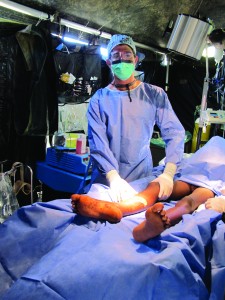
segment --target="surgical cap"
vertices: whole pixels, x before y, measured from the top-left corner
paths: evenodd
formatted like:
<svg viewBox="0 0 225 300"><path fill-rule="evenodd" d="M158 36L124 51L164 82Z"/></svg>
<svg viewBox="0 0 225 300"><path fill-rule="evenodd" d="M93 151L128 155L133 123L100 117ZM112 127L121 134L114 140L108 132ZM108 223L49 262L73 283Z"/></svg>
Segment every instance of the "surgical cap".
<svg viewBox="0 0 225 300"><path fill-rule="evenodd" d="M109 57L111 52L117 45L119 45L124 44L129 46L133 51L136 56L136 47L132 38L126 35L118 34L114 35L113 35L110 40L107 47L108 55Z"/></svg>

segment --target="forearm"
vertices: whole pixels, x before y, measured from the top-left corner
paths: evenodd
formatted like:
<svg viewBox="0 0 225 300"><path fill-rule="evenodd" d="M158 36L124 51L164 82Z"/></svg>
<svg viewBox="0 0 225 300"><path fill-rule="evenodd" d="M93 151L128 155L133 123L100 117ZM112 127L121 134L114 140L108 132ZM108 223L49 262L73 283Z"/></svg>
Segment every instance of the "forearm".
<svg viewBox="0 0 225 300"><path fill-rule="evenodd" d="M178 167L183 157L184 152L184 148L185 134L182 130L177 130L179 131L174 132L172 136L164 139L165 143L165 153L166 155L165 160L165 164L169 162L170 163L174 163Z"/></svg>

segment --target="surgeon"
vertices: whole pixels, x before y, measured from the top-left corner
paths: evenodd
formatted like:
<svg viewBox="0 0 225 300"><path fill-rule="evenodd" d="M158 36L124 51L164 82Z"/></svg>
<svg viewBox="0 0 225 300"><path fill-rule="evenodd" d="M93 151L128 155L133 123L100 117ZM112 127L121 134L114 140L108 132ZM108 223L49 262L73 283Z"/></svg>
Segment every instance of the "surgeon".
<svg viewBox="0 0 225 300"><path fill-rule="evenodd" d="M104 88L98 90L91 99L89 105L87 114L88 122L88 135L92 165L92 183L100 183L109 186L112 192L112 201L118 202L132 196L137 192L130 186L129 182L151 175L153 166L152 157L150 150L150 142L155 124L159 127L161 134L166 146L166 165L163 173L153 180L159 183L160 187L158 197L163 200L167 199L171 194L173 187L173 178L177 168L183 156L185 132L183 127L172 108L166 93L159 87L137 80L134 75L135 67L138 60L135 44L131 37L121 34L117 34L112 36L107 48L108 52L108 58L106 62L112 73L112 80L109 85Z"/></svg>

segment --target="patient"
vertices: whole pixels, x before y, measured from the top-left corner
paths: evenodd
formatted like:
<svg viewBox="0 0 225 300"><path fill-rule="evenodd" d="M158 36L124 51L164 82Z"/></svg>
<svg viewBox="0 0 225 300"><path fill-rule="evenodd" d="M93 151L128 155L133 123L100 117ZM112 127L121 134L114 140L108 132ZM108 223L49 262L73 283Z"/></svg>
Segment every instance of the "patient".
<svg viewBox="0 0 225 300"><path fill-rule="evenodd" d="M146 189L136 195L130 199L118 203L99 200L92 198L87 195L81 195L75 194L71 196L72 201L72 206L75 212L84 216L105 220L115 224L120 221L122 217L144 211L147 209L146 214L146 220L134 228L133 233L135 240L142 242L159 235L164 229L179 222L184 214L192 213L197 207L208 199L214 197L214 193L210 189L199 187L179 180L174 183L174 187L170 199L177 200L182 199L176 203L175 207L169 209L165 212L163 202L156 203L160 187L157 182L151 182Z"/></svg>
<svg viewBox="0 0 225 300"><path fill-rule="evenodd" d="M224 169L225 165L221 162L225 162L225 139L218 136L214 136L207 143L190 157L184 161L180 168L179 178L175 181L172 193L169 200L179 200L175 206L165 211L163 203L157 202L160 185L156 182L152 182L141 192L129 199L118 203L99 200L93 198L87 195L81 195L75 194L71 196L71 200L72 206L75 212L84 216L95 218L108 221L112 223L116 223L120 221L122 217L141 212L146 210L146 219L134 228L133 234L136 241L143 242L160 234L166 228L179 222L184 214L188 214L194 212L201 204L206 203L206 208L216 210L220 212L225 211L224 206L225 201L222 197L225 190L225 174ZM214 198L215 194L218 198Z"/></svg>

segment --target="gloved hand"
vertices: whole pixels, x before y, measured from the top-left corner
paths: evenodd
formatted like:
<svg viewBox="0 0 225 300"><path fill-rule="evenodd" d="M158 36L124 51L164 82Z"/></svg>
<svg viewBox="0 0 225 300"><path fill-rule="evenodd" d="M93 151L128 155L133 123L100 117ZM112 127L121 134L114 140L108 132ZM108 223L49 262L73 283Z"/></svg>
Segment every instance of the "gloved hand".
<svg viewBox="0 0 225 300"><path fill-rule="evenodd" d="M214 198L210 198L206 201L205 206L208 209L212 209L220 213L221 213L225 212L225 198L223 197L216 197Z"/></svg>
<svg viewBox="0 0 225 300"><path fill-rule="evenodd" d="M109 182L110 188L114 194L115 196L115 202L119 202L123 200L128 199L138 193L123 179L120 176L116 170L110 170L106 175L106 177Z"/></svg>
<svg viewBox="0 0 225 300"><path fill-rule="evenodd" d="M158 194L159 201L160 200L164 200L168 199L172 192L173 188L173 178L175 174L177 166L173 163L168 162L165 167L164 172L155 179L154 178L153 182L158 182L160 186L159 196Z"/></svg>

